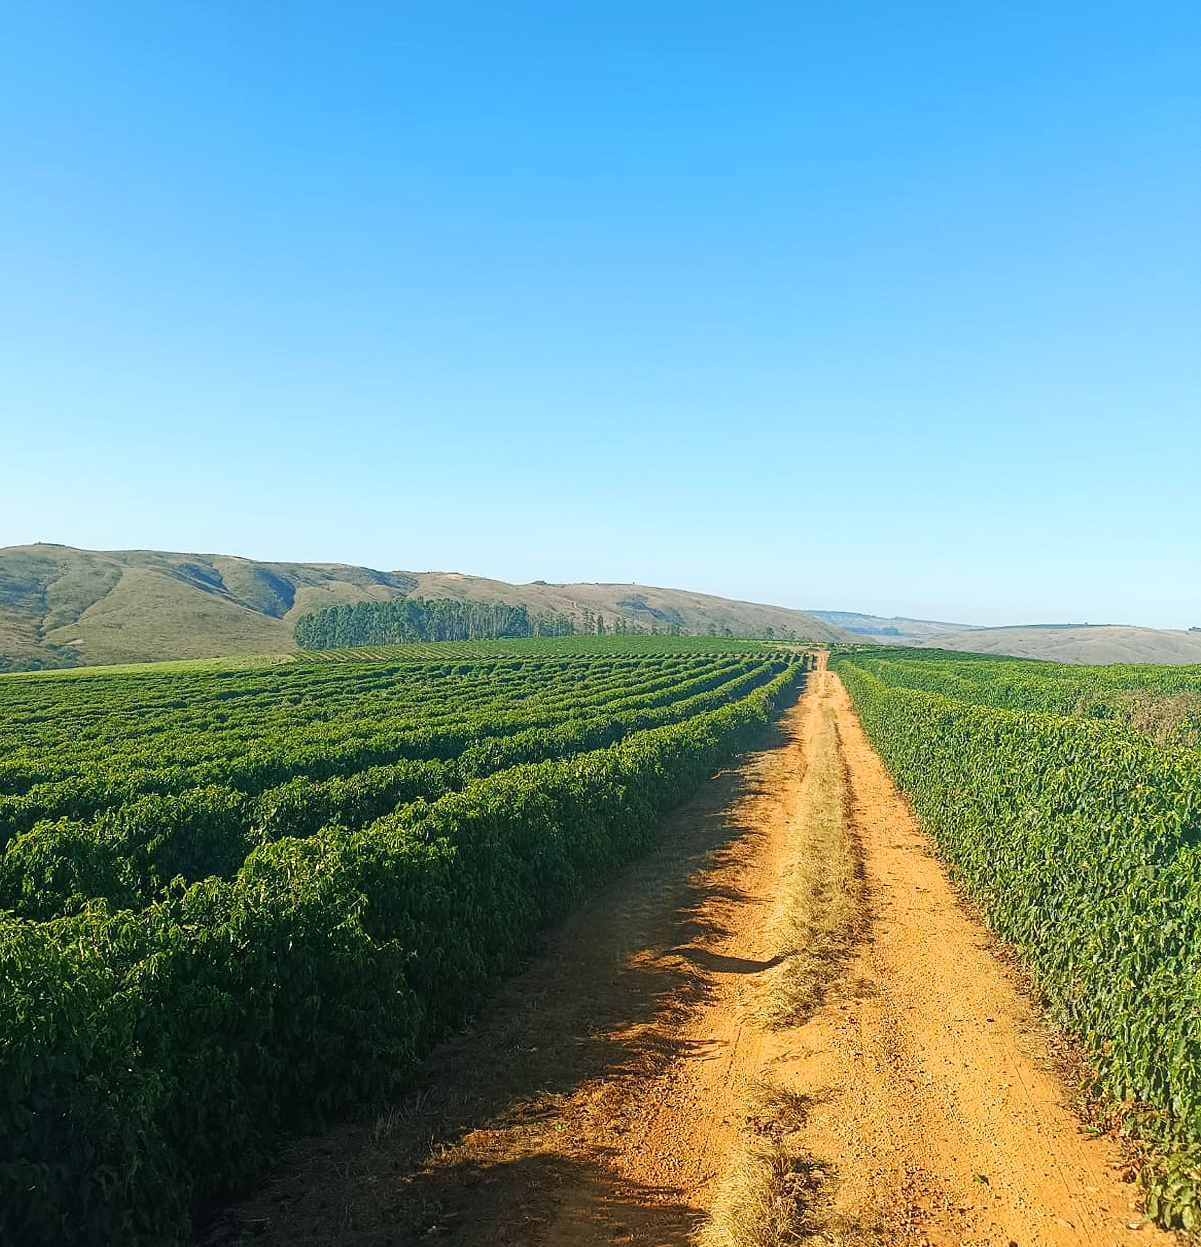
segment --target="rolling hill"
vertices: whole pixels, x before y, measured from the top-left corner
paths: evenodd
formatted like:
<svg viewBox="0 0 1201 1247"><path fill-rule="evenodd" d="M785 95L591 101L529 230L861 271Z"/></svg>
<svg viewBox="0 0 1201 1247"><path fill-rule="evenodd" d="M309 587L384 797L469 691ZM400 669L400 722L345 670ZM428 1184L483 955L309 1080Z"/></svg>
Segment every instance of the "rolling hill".
<svg viewBox="0 0 1201 1247"><path fill-rule="evenodd" d="M626 584L513 584L455 573L384 571L340 564L261 562L233 556L152 551L92 551L41 543L0 549L0 670L275 653L293 650L294 620L321 607L362 600L387 600L408 595L525 604L533 610L565 614L602 613L610 622L619 616L647 628L677 625L686 632L729 629L734 635L761 635L767 630L811 640L848 640L849 633L806 614L774 606L734 601L687 591Z"/></svg>
<svg viewBox="0 0 1201 1247"><path fill-rule="evenodd" d="M926 642L935 643L937 638L959 634L971 630L973 625L897 617L887 618L852 612L816 610L809 613L831 625L852 633L864 640L893 645L918 645Z"/></svg>
<svg viewBox="0 0 1201 1247"><path fill-rule="evenodd" d="M1169 630L1119 625L1067 624L1038 624L994 627L894 617L888 618L850 612L817 610L808 612L830 624L856 634L857 639L887 645L901 645L1085 664L1129 663L1172 664L1201 663L1201 630Z"/></svg>
<svg viewBox="0 0 1201 1247"><path fill-rule="evenodd" d="M1163 630L1120 625L1064 624L977 628L936 636L920 642L921 646L969 652L1032 658L1082 664L1132 663L1201 664L1201 631Z"/></svg>

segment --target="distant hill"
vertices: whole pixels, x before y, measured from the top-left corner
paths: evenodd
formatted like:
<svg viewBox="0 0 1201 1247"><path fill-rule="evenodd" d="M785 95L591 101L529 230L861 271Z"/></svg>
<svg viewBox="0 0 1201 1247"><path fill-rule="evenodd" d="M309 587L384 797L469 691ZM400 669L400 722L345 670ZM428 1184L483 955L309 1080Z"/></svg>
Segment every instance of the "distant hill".
<svg viewBox="0 0 1201 1247"><path fill-rule="evenodd" d="M1201 630L1178 631L1114 625L1070 624L1038 624L998 627L912 619L901 617L887 618L851 612L816 610L807 612L825 622L855 634L858 640L893 645L904 645L1086 664L1126 663L1201 664Z"/></svg>
<svg viewBox="0 0 1201 1247"><path fill-rule="evenodd" d="M1201 664L1201 632L1154 629L1114 625L1064 624L971 629L930 638L920 643L924 646L970 652L1033 658L1085 664L1128 663Z"/></svg>
<svg viewBox="0 0 1201 1247"><path fill-rule="evenodd" d="M839 611L811 610L808 613L833 626L855 634L863 640L895 645L916 645L943 636L950 636L971 629L972 625L897 617L887 618L852 612Z"/></svg>
<svg viewBox="0 0 1201 1247"><path fill-rule="evenodd" d="M413 594L423 597L503 602L568 615L603 614L610 623L619 616L644 628L678 626L685 632L728 631L735 635L763 635L766 630L813 641L851 639L849 634L807 614L774 606L734 601L686 591L633 585L535 583L523 586L450 572L384 571L340 564L259 562L234 556L146 551L91 551L44 543L0 549L0 670L289 652L294 649L294 620L321 607L362 600L386 600Z"/></svg>

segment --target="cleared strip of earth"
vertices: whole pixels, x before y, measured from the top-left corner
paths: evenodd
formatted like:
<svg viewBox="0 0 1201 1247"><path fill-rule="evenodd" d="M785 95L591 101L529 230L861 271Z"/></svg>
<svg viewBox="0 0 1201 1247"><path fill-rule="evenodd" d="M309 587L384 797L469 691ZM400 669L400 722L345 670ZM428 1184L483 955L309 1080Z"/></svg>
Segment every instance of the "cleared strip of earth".
<svg viewBox="0 0 1201 1247"><path fill-rule="evenodd" d="M477 1024L433 1054L416 1093L371 1123L296 1144L274 1182L209 1228L210 1244L503 1244L761 1247L785 1243L1106 1247L1176 1241L1143 1222L1120 1143L1081 1133L1066 1053L1021 989L1020 976L963 907L864 737L838 679L824 669L765 741L669 821L656 848L552 933L526 971L505 985Z"/></svg>

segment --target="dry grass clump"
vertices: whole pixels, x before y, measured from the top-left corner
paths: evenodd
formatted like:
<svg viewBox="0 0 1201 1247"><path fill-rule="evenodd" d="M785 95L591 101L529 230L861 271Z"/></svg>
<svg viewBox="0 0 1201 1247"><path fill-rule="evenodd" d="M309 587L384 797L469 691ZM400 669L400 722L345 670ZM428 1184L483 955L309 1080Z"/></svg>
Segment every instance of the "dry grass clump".
<svg viewBox="0 0 1201 1247"><path fill-rule="evenodd" d="M810 1214L825 1176L823 1167L806 1156L789 1149L785 1137L800 1127L809 1108L808 1098L763 1080L749 1086L746 1103L747 1125L756 1135L753 1143L734 1157L725 1175L708 1220L695 1237L697 1247L783 1247L804 1242L815 1230Z"/></svg>
<svg viewBox="0 0 1201 1247"><path fill-rule="evenodd" d="M759 1022L776 1029L800 1024L814 1011L845 960L862 921L864 886L861 850L849 816L849 781L832 710L822 710L810 763L801 786L796 852L784 875L770 936L781 962L764 974ZM808 1097L771 1082L758 1080L748 1086L743 1107L749 1142L730 1162L707 1221L695 1237L696 1247L784 1247L820 1241L852 1242L851 1237L828 1238L830 1228L817 1209L819 1193L830 1178L824 1167L788 1142L803 1126L811 1102Z"/></svg>
<svg viewBox="0 0 1201 1247"><path fill-rule="evenodd" d="M813 1101L810 1097L766 1079L754 1079L747 1084L744 1095L744 1109L748 1126L758 1134L774 1138L800 1129L806 1120Z"/></svg>
<svg viewBox="0 0 1201 1247"><path fill-rule="evenodd" d="M784 876L778 907L772 926L773 943L783 960L765 976L766 988L760 1013L761 1023L776 1029L800 1024L819 1004L825 989L844 960L860 924L864 888L860 846L851 825L846 769L832 710L823 709L813 755L800 790L800 833L796 854Z"/></svg>
<svg viewBox="0 0 1201 1247"><path fill-rule="evenodd" d="M821 1184L821 1173L813 1163L791 1155L779 1143L748 1150L740 1154L727 1174L709 1220L696 1237L697 1247L782 1247L803 1242L807 1234L807 1210Z"/></svg>

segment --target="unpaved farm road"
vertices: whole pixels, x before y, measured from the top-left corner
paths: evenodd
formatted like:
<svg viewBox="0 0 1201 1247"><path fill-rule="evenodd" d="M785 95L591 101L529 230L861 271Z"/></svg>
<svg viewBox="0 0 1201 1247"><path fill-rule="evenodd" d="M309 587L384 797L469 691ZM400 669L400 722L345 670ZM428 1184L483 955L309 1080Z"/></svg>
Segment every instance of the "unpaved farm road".
<svg viewBox="0 0 1201 1247"><path fill-rule="evenodd" d="M1119 1143L1082 1134L1060 1048L983 928L965 912L866 740L837 678L822 669L798 704L762 742L668 822L656 847L547 938L528 969L503 986L483 1017L432 1055L417 1093L378 1120L294 1145L273 1181L206 1231L210 1244L408 1244L687 1247L728 1192L740 1158L769 1149L792 1160L800 1242L852 1245L1051 1247L1176 1243L1144 1221ZM768 986L786 971L779 944L779 897L799 858L820 796L807 775L824 741L837 763L859 872L848 884L860 899L851 948L828 962L825 987L801 1023L773 1030L761 1021ZM764 1085L797 1109L788 1120L763 1116Z"/></svg>

